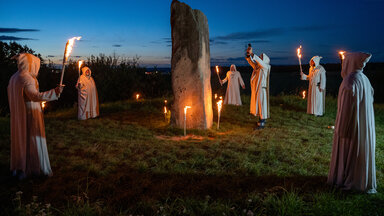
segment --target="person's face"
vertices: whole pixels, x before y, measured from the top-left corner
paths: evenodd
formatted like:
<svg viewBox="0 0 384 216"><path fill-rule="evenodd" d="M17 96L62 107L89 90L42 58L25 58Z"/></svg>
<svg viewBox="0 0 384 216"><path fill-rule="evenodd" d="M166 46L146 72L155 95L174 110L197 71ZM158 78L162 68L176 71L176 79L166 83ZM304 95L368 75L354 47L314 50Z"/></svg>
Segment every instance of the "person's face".
<svg viewBox="0 0 384 216"><path fill-rule="evenodd" d="M313 68L315 65L314 61L312 60L311 59L310 64Z"/></svg>
<svg viewBox="0 0 384 216"><path fill-rule="evenodd" d="M90 76L90 70L86 70L85 74L86 76Z"/></svg>

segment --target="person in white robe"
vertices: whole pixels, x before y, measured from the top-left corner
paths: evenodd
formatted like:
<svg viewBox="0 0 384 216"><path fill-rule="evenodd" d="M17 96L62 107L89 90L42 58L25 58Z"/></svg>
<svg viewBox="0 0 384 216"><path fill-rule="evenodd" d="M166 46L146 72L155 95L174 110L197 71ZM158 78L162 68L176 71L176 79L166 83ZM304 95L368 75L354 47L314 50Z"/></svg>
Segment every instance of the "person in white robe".
<svg viewBox="0 0 384 216"><path fill-rule="evenodd" d="M259 117L259 121L256 129L263 129L266 123L266 119L270 117L269 104L269 79L271 66L270 65L270 60L268 56L263 53L259 56L253 54L251 47L248 47L247 52L246 59L248 63L252 66L253 70L250 81L251 85L251 91L250 112L251 114Z"/></svg>
<svg viewBox="0 0 384 216"><path fill-rule="evenodd" d="M307 75L301 72L301 80L309 80L309 84L307 102L307 113L312 114L316 116L323 116L325 109L325 104L326 82L326 72L324 68L320 63L320 59L323 57L315 56L310 60L310 65L309 74Z"/></svg>
<svg viewBox="0 0 384 216"><path fill-rule="evenodd" d="M91 118L95 118L100 115L99 114L99 104L97 91L96 86L94 80L91 75L91 70L87 67L83 67L82 70L82 74L79 78L77 82L76 86L78 90L78 119L81 120L85 120Z"/></svg>
<svg viewBox="0 0 384 216"><path fill-rule="evenodd" d="M226 77L224 80L220 80L220 83L223 84L227 82L228 82L227 89L224 101L224 104L241 105L242 105L242 103L240 93L239 84L244 89L245 89L245 85L243 80L239 71L236 70L236 67L233 63L230 68L230 71L227 72Z"/></svg>
<svg viewBox="0 0 384 216"><path fill-rule="evenodd" d="M376 188L375 149L376 142L375 127L375 120L373 104L373 97L374 91L368 79L363 73L363 69L371 57L370 54L358 52L359 53L350 53L346 55L342 65L342 70L341 75L343 79L339 89L338 100L338 105L333 142L332 153L328 178L328 183L346 190L356 190L369 193L376 193Z"/></svg>
<svg viewBox="0 0 384 216"><path fill-rule="evenodd" d="M40 92L37 77L40 66L40 59L32 54L22 53L12 58L17 59L18 71L10 78L8 88L7 86L10 114L11 144L11 154L10 169L13 175L22 179L29 175L38 175L42 173L45 175L52 175L52 172L49 159L47 147L43 114L41 104L42 101L52 101L58 99L63 89L63 85L45 92Z"/></svg>

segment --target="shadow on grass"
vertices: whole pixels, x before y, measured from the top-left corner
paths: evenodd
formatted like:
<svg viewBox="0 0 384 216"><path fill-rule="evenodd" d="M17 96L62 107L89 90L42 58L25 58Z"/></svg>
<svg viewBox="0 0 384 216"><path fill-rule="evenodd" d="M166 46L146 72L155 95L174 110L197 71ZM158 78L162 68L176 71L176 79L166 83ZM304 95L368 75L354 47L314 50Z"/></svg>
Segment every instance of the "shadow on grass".
<svg viewBox="0 0 384 216"><path fill-rule="evenodd" d="M96 176L90 172L86 172L60 173L60 169L55 172L53 177L28 179L19 182L9 176L8 170L1 166L1 184L2 190L8 194L2 194L0 202L7 205L11 205L10 201L15 192L20 190L24 192L25 197L30 197L37 194L45 200L58 207L64 207L73 196L86 193L86 196L93 201L98 201L102 200L107 206L114 206L118 208L129 208L134 206L138 202L155 203L170 198L191 198L204 199L207 195L214 199L227 200L245 200L250 193L283 193L287 191L295 191L299 193L309 194L320 192L329 192L333 189L326 184L326 176L289 176L285 177L273 176L220 175L220 176L197 174L154 173L150 171L143 171L122 166L121 168L107 176Z"/></svg>

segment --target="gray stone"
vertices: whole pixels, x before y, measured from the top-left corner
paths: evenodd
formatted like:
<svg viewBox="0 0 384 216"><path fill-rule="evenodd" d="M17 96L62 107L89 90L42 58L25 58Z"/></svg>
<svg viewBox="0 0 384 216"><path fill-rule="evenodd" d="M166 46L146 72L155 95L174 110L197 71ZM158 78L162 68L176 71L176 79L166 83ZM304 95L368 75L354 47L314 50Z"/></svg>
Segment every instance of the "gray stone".
<svg viewBox="0 0 384 216"><path fill-rule="evenodd" d="M211 127L213 122L212 96L210 80L211 76L210 65L210 57L209 34L207 18L201 11L192 9L187 4L174 0L171 5L172 50L171 70L172 78L172 85L174 96L174 101L172 109L171 123L176 126L182 128L184 123L184 106L192 106L187 112L187 128L191 128L206 129Z"/></svg>

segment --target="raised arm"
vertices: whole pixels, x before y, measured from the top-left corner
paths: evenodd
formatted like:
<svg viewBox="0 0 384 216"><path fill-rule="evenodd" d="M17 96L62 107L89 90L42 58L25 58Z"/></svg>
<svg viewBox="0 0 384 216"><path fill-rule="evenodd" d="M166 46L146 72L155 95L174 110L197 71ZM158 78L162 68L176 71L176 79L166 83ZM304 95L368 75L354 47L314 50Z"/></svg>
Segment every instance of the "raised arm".
<svg viewBox="0 0 384 216"><path fill-rule="evenodd" d="M221 84L223 84L227 82L228 80L228 71L224 80L221 80Z"/></svg>
<svg viewBox="0 0 384 216"><path fill-rule="evenodd" d="M24 91L26 95L30 100L35 102L46 101L50 101L57 100L59 97L54 88L48 91L44 92L39 92L34 84L28 84L27 86L26 84Z"/></svg>

